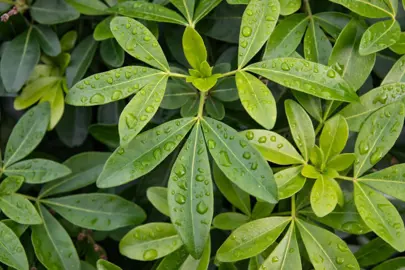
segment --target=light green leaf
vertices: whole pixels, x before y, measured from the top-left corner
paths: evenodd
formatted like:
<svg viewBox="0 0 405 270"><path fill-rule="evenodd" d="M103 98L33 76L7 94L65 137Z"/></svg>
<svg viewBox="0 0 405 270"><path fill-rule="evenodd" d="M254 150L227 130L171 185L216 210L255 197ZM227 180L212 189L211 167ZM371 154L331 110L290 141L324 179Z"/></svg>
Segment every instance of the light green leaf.
<svg viewBox="0 0 405 270"><path fill-rule="evenodd" d="M107 11L108 7L102 1L98 0L66 0L67 3L72 6L78 11L82 14L89 15L103 15L108 13Z"/></svg>
<svg viewBox="0 0 405 270"><path fill-rule="evenodd" d="M194 13L195 1L196 0L170 0L170 1L184 16L188 21L189 22L191 22L193 18Z"/></svg>
<svg viewBox="0 0 405 270"><path fill-rule="evenodd" d="M222 102L210 96L210 97L207 98L205 105L205 109L208 115L215 119L220 120L222 120L225 116L225 108Z"/></svg>
<svg viewBox="0 0 405 270"><path fill-rule="evenodd" d="M401 31L399 23L395 20L388 20L386 21L381 21L374 24L365 31L361 39L359 47L359 53L362 55L368 55L382 50L396 43L400 36Z"/></svg>
<svg viewBox="0 0 405 270"><path fill-rule="evenodd" d="M43 97L45 93L52 90L56 85L56 84L60 82L60 78L55 76L48 76L42 77L26 84L19 96L14 99L14 109L19 110L25 109L31 106L37 102Z"/></svg>
<svg viewBox="0 0 405 270"><path fill-rule="evenodd" d="M210 118L206 117L202 121L204 136L211 154L216 163L226 176L241 189L258 198L271 203L277 202L277 187L271 169L267 163L257 150L249 144L248 135L244 138L229 126Z"/></svg>
<svg viewBox="0 0 405 270"><path fill-rule="evenodd" d="M323 163L325 158L324 159L324 154L319 146L315 145L312 149L310 153L310 157L309 158L313 165L319 167L321 167Z"/></svg>
<svg viewBox="0 0 405 270"><path fill-rule="evenodd" d="M354 182L354 198L357 209L360 215L369 228L373 230L376 234L387 242L397 250L401 252L405 250L405 232L403 220L398 212L388 199L387 199L382 195L366 185L359 182Z"/></svg>
<svg viewBox="0 0 405 270"><path fill-rule="evenodd" d="M300 9L302 2L301 4L301 0L280 0L280 14L284 16L286 16L294 13Z"/></svg>
<svg viewBox="0 0 405 270"><path fill-rule="evenodd" d="M270 217L257 220L244 224L231 233L231 234L219 248L216 255L216 259L222 262L232 262L242 260L259 254L274 242L276 241L279 236L290 222L292 217Z"/></svg>
<svg viewBox="0 0 405 270"><path fill-rule="evenodd" d="M3 195L9 195L13 193L17 192L24 182L24 178L20 176L10 176L6 178L0 183L0 196Z"/></svg>
<svg viewBox="0 0 405 270"><path fill-rule="evenodd" d="M189 255L185 247L184 246L166 256L159 264L156 269L157 270L178 270Z"/></svg>
<svg viewBox="0 0 405 270"><path fill-rule="evenodd" d="M192 269L199 270L207 270L210 262L211 242L210 237L209 237L205 245L205 247L202 255L200 259L195 259L193 256L189 255L179 269L180 270L188 270Z"/></svg>
<svg viewBox="0 0 405 270"><path fill-rule="evenodd" d="M248 4L250 0L226 0L227 3L231 5L246 5Z"/></svg>
<svg viewBox="0 0 405 270"><path fill-rule="evenodd" d="M0 70L2 82L7 92L12 92L14 93L19 91L27 80L34 69L35 65L38 63L40 56L40 48L36 38L32 31L32 27L29 30L24 32L5 45L2 54L3 56L0 62Z"/></svg>
<svg viewBox="0 0 405 270"><path fill-rule="evenodd" d="M334 210L336 206L338 201L338 197L331 179L326 176L320 175L316 181L312 189L310 199L312 208L315 214L319 217L324 217L330 213Z"/></svg>
<svg viewBox="0 0 405 270"><path fill-rule="evenodd" d="M167 216L170 216L170 214L167 196L167 188L165 187L161 187L155 186L147 189L146 195L150 203L161 213Z"/></svg>
<svg viewBox="0 0 405 270"><path fill-rule="evenodd" d="M400 36L396 43L390 46L389 49L397 54L403 55L404 53L405 55L405 32L401 32L400 35Z"/></svg>
<svg viewBox="0 0 405 270"><path fill-rule="evenodd" d="M94 30L93 35L94 40L99 41L100 41L112 38L114 37L111 31L110 26L111 20L115 17L113 16L109 16L97 24L97 25Z"/></svg>
<svg viewBox="0 0 405 270"><path fill-rule="evenodd" d="M264 83L254 76L248 73L242 71L238 71L235 77L239 95L243 106L250 116L258 123L267 129L272 129L275 125L277 114L277 110L276 103L271 91Z"/></svg>
<svg viewBox="0 0 405 270"><path fill-rule="evenodd" d="M184 54L189 64L196 70L200 70L201 64L207 60L207 51L202 38L196 30L188 26L184 32L182 40L183 50L184 50Z"/></svg>
<svg viewBox="0 0 405 270"><path fill-rule="evenodd" d="M108 261L101 259L100 258L97 262L97 270L122 270L121 268Z"/></svg>
<svg viewBox="0 0 405 270"><path fill-rule="evenodd" d="M282 170L278 172L274 175L278 188L278 194L280 199L283 199L288 198L292 196L296 193L300 191L303 187L305 183L306 179L305 177L301 175L301 171L303 166L295 166L297 167L293 167Z"/></svg>
<svg viewBox="0 0 405 270"><path fill-rule="evenodd" d="M385 85L394 83L399 82L405 82L405 56L400 57L391 68L387 75L385 77L381 84L381 85ZM404 88L405 90L405 85Z"/></svg>
<svg viewBox="0 0 405 270"><path fill-rule="evenodd" d="M286 100L284 105L288 121L293 138L295 142L303 156L305 161L308 161L310 153L315 145L315 132L310 118L303 108L299 104L292 100Z"/></svg>
<svg viewBox="0 0 405 270"><path fill-rule="evenodd" d="M332 51L332 46L329 40L325 34L321 29L317 23L315 23L313 19L310 19L310 22L304 38L304 49L305 59L310 61L319 63L323 65L327 65L329 57Z"/></svg>
<svg viewBox="0 0 405 270"><path fill-rule="evenodd" d="M176 12L161 5L140 1L132 2L134 1L127 1L118 4L111 8L110 11L119 13L118 14L134 18L154 21L171 23L183 25L187 25L186 20Z"/></svg>
<svg viewBox="0 0 405 270"><path fill-rule="evenodd" d="M50 108L48 103L41 103L28 111L23 115L15 126L10 136L5 150L4 163L4 168L6 168L10 165L22 159L34 150L41 141L46 131L49 122L50 116Z"/></svg>
<svg viewBox="0 0 405 270"><path fill-rule="evenodd" d="M202 19L210 13L214 8L220 4L222 0L199 0L195 10L193 21L194 24L196 24Z"/></svg>
<svg viewBox="0 0 405 270"><path fill-rule="evenodd" d="M146 214L139 206L118 196L110 194L93 193L89 194L81 194L43 200L43 203L48 205L68 221L80 227L102 231L109 231L126 226L139 224L146 219Z"/></svg>
<svg viewBox="0 0 405 270"><path fill-rule="evenodd" d="M362 0L354 0L350 1L342 0L330 0L333 2L342 5L351 10L357 13L362 16L370 18L379 18L392 17L394 14L391 13L391 8L387 1L375 0L370 0L366 1Z"/></svg>
<svg viewBox="0 0 405 270"><path fill-rule="evenodd" d="M134 139L156 113L163 98L168 78L168 75L156 76L155 80L151 82L140 90L137 94L126 106L120 115L119 124L120 143L122 146L127 145L130 141Z"/></svg>
<svg viewBox="0 0 405 270"><path fill-rule="evenodd" d="M75 20L80 17L80 13L77 11L63 0L55 0L51 1L45 0L38 0L29 8L32 18L40 24L50 25L48 24L57 24Z"/></svg>
<svg viewBox="0 0 405 270"><path fill-rule="evenodd" d="M192 97L197 97L197 93L195 89L189 84L183 81L177 81L169 80L166 89L165 94L161 103L159 107L166 109L176 109L180 108L188 102Z"/></svg>
<svg viewBox="0 0 405 270"><path fill-rule="evenodd" d="M48 212L44 206L38 206L44 224L32 226L32 236L31 234L32 243L37 259L48 269L56 268L59 269L80 269L80 261L74 245L69 235L59 222Z"/></svg>
<svg viewBox="0 0 405 270"><path fill-rule="evenodd" d="M325 167L334 169L339 172L339 171L343 171L349 168L354 162L356 157L355 156L353 153L345 153L336 156L330 159Z"/></svg>
<svg viewBox="0 0 405 270"><path fill-rule="evenodd" d="M140 134L126 146L117 148L107 161L102 172L97 181L97 187L104 188L118 186L144 175L152 170L168 156L182 140L195 123L195 119L191 118L184 118L182 119L169 121L155 128L149 130Z"/></svg>
<svg viewBox="0 0 405 270"><path fill-rule="evenodd" d="M236 229L246 223L250 221L250 217L243 214L238 213L234 212L224 212L226 213L221 213L216 216L213 220L213 226L216 228L223 230L232 230Z"/></svg>
<svg viewBox="0 0 405 270"><path fill-rule="evenodd" d="M276 205L277 204L272 204L262 201L257 201L254 206L252 211L251 218L252 219L259 219L267 217L272 213Z"/></svg>
<svg viewBox="0 0 405 270"><path fill-rule="evenodd" d="M125 58L125 52L115 39L110 38L101 42L100 51L100 53L101 57L106 64L111 67L116 68L120 67L123 65Z"/></svg>
<svg viewBox="0 0 405 270"><path fill-rule="evenodd" d="M123 49L132 56L154 67L169 72L169 67L166 58L158 42L153 34L144 25L137 21L126 17L115 17L110 23L111 30L115 38Z"/></svg>
<svg viewBox="0 0 405 270"><path fill-rule="evenodd" d="M97 49L98 44L93 38L93 36L88 36L77 45L72 52L71 57L71 61L67 67L66 72L67 86L70 88L83 78L92 61L94 56Z"/></svg>
<svg viewBox="0 0 405 270"><path fill-rule="evenodd" d="M297 48L301 41L307 27L308 23L308 17L303 14L295 14L285 18L276 26L267 43L263 57L263 60L267 60L273 58L283 57L287 57L291 55Z"/></svg>
<svg viewBox="0 0 405 270"><path fill-rule="evenodd" d="M63 165L53 161L44 159L31 159L16 163L8 167L4 171L4 173L9 176L23 176L25 183L37 184L49 182L54 180L65 176L71 173L71 170L67 167Z"/></svg>
<svg viewBox="0 0 405 270"><path fill-rule="evenodd" d="M392 259L386 261L379 265L371 269L373 270L377 270L394 269L403 269L405 266L405 258L403 257L400 257Z"/></svg>
<svg viewBox="0 0 405 270"><path fill-rule="evenodd" d="M280 9L280 3L276 0L251 0L242 16L242 22L240 28L238 56L238 67L241 68L245 66L258 52L269 38L278 20Z"/></svg>
<svg viewBox="0 0 405 270"><path fill-rule="evenodd" d="M265 159L274 163L281 165L301 164L304 163L304 160L289 141L280 135L274 132L265 130L252 129L241 132L241 134L249 138L250 143L262 154Z"/></svg>
<svg viewBox="0 0 405 270"><path fill-rule="evenodd" d="M0 222L0 240L2 244L0 246L0 261L5 264L15 269L21 270L25 270L29 268L29 266L26 253L17 235L7 226L4 223Z"/></svg>
<svg viewBox="0 0 405 270"><path fill-rule="evenodd" d="M220 191L229 202L244 213L250 217L251 211L250 198L249 194L240 189L238 186L231 182L218 166L214 162L213 167L213 177L216 185Z"/></svg>
<svg viewBox="0 0 405 270"><path fill-rule="evenodd" d="M119 243L120 253L125 256L135 260L146 261L156 260L169 254L180 248L183 244L179 235L178 236L174 226L169 223L147 223L149 224L142 225L135 228L126 234Z"/></svg>
<svg viewBox="0 0 405 270"><path fill-rule="evenodd" d="M129 66L93 75L85 79L78 83L71 89L66 97L66 103L77 106L91 106L104 104L125 98L132 94L136 93L148 84L154 81L163 74L159 70L138 66Z"/></svg>
<svg viewBox="0 0 405 270"><path fill-rule="evenodd" d="M363 124L356 140L355 153L357 159L354 168L354 177L358 177L372 167L385 156L386 153L391 149L401 132L403 126L405 109L403 103L395 103L384 107L373 113Z"/></svg>
<svg viewBox="0 0 405 270"><path fill-rule="evenodd" d="M12 194L8 195L4 195L0 196L0 208L7 217L18 223L23 224L38 224L42 223L41 219L37 212L35 208L28 199L26 199L23 195L17 194Z"/></svg>
<svg viewBox="0 0 405 270"><path fill-rule="evenodd" d="M50 56L56 56L60 54L61 52L61 47L60 42L56 33L50 27L43 25L35 25L34 27L33 25L33 30L41 47L44 52L45 53Z"/></svg>
<svg viewBox="0 0 405 270"><path fill-rule="evenodd" d="M321 175L321 173L313 166L308 164L303 166L301 173L302 175L308 178L315 179L319 178Z"/></svg>
<svg viewBox="0 0 405 270"><path fill-rule="evenodd" d="M62 52L71 51L69 50L73 49L76 43L77 39L78 36L77 31L73 30L72 31L68 31L67 33L63 35L60 41L61 45Z"/></svg>
<svg viewBox="0 0 405 270"><path fill-rule="evenodd" d="M310 224L302 220L298 219L297 224L300 233L311 262L315 269L334 269L338 270L342 269L360 269L358 263L345 242L333 233L326 230Z"/></svg>
<svg viewBox="0 0 405 270"><path fill-rule="evenodd" d="M323 30L335 39L337 39L339 35L342 30L349 22L352 18L353 17L348 14L347 14L339 12L319 12L321 13L313 14L313 16L315 21L320 25Z"/></svg>
<svg viewBox="0 0 405 270"><path fill-rule="evenodd" d="M209 160L208 155L201 128L200 122L198 121L178 156L172 168L168 184L168 201L170 213L170 217L177 231L190 254L197 259L201 258L205 246L208 239L213 215L213 191Z"/></svg>
<svg viewBox="0 0 405 270"><path fill-rule="evenodd" d="M371 266L379 263L385 261L394 255L397 251L386 242L380 238L376 237L364 245L362 245L358 251L354 254L361 267Z"/></svg>
<svg viewBox="0 0 405 270"><path fill-rule="evenodd" d="M348 126L345 118L340 115L337 115L327 121L324 126L319 140L320 147L324 155L324 160L328 161L332 158L341 153L345 146L348 138L349 132Z"/></svg>
<svg viewBox="0 0 405 270"><path fill-rule="evenodd" d="M350 85L341 78L341 76L329 67L316 63L301 59L291 58L278 58L264 61L253 64L247 67L246 70L250 71L289 88L299 91L325 99L332 100L337 100L349 102L356 101L359 99Z"/></svg>
<svg viewBox="0 0 405 270"><path fill-rule="evenodd" d="M239 99L238 91L237 90L235 78L231 77L225 77L227 78L219 79L217 83L210 91L210 95L221 101L228 102L234 101Z"/></svg>
<svg viewBox="0 0 405 270"><path fill-rule="evenodd" d="M297 270L301 270L302 268L299 248L295 230L294 221L283 238L269 256L263 263L261 266L261 269L284 270L292 269Z"/></svg>

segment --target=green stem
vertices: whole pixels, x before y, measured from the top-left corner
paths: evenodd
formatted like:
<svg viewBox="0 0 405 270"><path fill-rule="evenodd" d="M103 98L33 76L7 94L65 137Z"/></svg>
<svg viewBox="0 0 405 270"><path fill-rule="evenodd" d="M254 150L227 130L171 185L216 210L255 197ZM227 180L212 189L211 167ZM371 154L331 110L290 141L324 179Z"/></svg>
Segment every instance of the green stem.
<svg viewBox="0 0 405 270"><path fill-rule="evenodd" d="M288 211L284 212L280 212L272 214L271 216L286 216L291 215L292 212L291 211Z"/></svg>
<svg viewBox="0 0 405 270"><path fill-rule="evenodd" d="M335 178L348 181L352 181L355 179L353 177L341 176L339 174L339 176Z"/></svg>
<svg viewBox="0 0 405 270"><path fill-rule="evenodd" d="M317 136L321 130L324 124L323 122L320 122L317 127L315 131L315 136Z"/></svg>
<svg viewBox="0 0 405 270"><path fill-rule="evenodd" d="M206 99L207 92L200 92L200 99L198 113L197 117L200 119L202 118L203 114L203 110L205 102L205 97Z"/></svg>
<svg viewBox="0 0 405 270"><path fill-rule="evenodd" d="M189 76L182 74L176 73L172 73L168 72L167 75L173 77L183 78L187 78Z"/></svg>
<svg viewBox="0 0 405 270"><path fill-rule="evenodd" d="M37 201L38 199L34 197L28 195L22 194L18 194L23 196L27 199L33 201Z"/></svg>
<svg viewBox="0 0 405 270"><path fill-rule="evenodd" d="M238 70L233 70L235 71L232 71L225 73L221 75L222 79L224 77L230 76L235 74Z"/></svg>
<svg viewBox="0 0 405 270"><path fill-rule="evenodd" d="M323 120L324 121L325 121L329 118L330 112L331 109L334 103L334 101L329 101L324 115Z"/></svg>
<svg viewBox="0 0 405 270"><path fill-rule="evenodd" d="M304 0L306 12L308 13L308 16L312 17L312 12L310 7L309 0Z"/></svg>

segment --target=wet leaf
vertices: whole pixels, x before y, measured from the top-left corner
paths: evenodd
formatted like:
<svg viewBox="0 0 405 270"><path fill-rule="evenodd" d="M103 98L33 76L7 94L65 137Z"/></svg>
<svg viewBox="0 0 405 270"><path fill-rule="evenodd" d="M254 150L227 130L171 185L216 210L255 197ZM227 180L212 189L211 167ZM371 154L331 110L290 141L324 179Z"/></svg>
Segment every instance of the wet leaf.
<svg viewBox="0 0 405 270"><path fill-rule="evenodd" d="M4 223L0 222L0 240L2 244L0 247L0 261L5 264L13 268L20 270L24 270L29 268L27 257L24 248L21 243L16 234L8 227Z"/></svg>
<svg viewBox="0 0 405 270"><path fill-rule="evenodd" d="M310 19L310 22L304 38L304 49L305 59L325 65L328 65L328 60L332 51L332 46L329 40L326 35L321 29L319 25L312 19Z"/></svg>
<svg viewBox="0 0 405 270"><path fill-rule="evenodd" d="M387 1L373 0L368 1L356 0L351 1L341 0L330 0L335 3L340 4L353 11L365 17L374 18L379 18L390 17L394 14L391 13L391 8Z"/></svg>
<svg viewBox="0 0 405 270"><path fill-rule="evenodd" d="M368 55L382 50L396 43L400 36L401 30L399 23L395 20L388 20L386 21L382 21L374 24L365 31L362 37L359 48L359 53L362 55Z"/></svg>
<svg viewBox="0 0 405 270"><path fill-rule="evenodd" d="M0 208L5 215L14 221L21 224L38 224L42 223L41 218L38 214L35 208L28 199L26 199L23 195L17 194L12 194L8 195L0 195Z"/></svg>
<svg viewBox="0 0 405 270"><path fill-rule="evenodd" d="M332 212L335 208L338 202L338 197L336 191L332 182L333 180L326 176L320 175L317 179L312 189L310 199L312 208L315 214L319 217L323 217L327 215Z"/></svg>
<svg viewBox="0 0 405 270"><path fill-rule="evenodd" d="M324 126L319 140L320 147L324 155L324 160L327 161L341 153L345 146L349 135L349 131L347 123L344 117L337 115L327 121Z"/></svg>

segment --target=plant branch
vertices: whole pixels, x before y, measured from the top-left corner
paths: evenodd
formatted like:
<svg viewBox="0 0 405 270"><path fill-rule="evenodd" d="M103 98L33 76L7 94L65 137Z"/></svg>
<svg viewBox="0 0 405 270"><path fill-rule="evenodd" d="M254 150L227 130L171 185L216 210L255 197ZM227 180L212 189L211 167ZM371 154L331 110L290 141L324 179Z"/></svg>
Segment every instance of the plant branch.
<svg viewBox="0 0 405 270"><path fill-rule="evenodd" d="M198 113L197 117L200 119L202 118L203 114L203 110L204 106L207 93L208 92L200 92L200 99Z"/></svg>
<svg viewBox="0 0 405 270"><path fill-rule="evenodd" d="M310 7L309 0L304 0L305 5L305 9L308 15L308 16L312 17L312 12Z"/></svg>
<svg viewBox="0 0 405 270"><path fill-rule="evenodd" d="M232 71L222 74L221 78L234 75L238 70L233 70L235 71Z"/></svg>
<svg viewBox="0 0 405 270"><path fill-rule="evenodd" d="M348 181L352 181L355 179L353 177L341 176L339 174L339 176L335 178Z"/></svg>
<svg viewBox="0 0 405 270"><path fill-rule="evenodd" d="M317 127L315 131L315 136L317 136L322 129L322 128L324 124L324 122L320 122Z"/></svg>
<svg viewBox="0 0 405 270"><path fill-rule="evenodd" d="M182 74L176 73L172 73L168 72L168 74L167 72L168 76L182 78L186 78L189 76Z"/></svg>
<svg viewBox="0 0 405 270"><path fill-rule="evenodd" d="M27 199L32 201L36 201L34 202L38 201L38 199L32 196L27 195L23 194L18 194L23 196Z"/></svg>

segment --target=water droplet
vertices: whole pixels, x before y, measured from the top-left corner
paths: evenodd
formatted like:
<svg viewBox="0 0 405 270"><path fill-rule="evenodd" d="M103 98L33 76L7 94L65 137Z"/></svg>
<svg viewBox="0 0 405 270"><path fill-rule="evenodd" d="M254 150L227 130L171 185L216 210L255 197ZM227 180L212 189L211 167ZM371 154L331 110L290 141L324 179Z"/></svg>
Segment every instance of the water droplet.
<svg viewBox="0 0 405 270"><path fill-rule="evenodd" d="M210 149L214 149L216 146L216 142L211 139L209 139L208 142L208 148Z"/></svg>
<svg viewBox="0 0 405 270"><path fill-rule="evenodd" d="M252 158L251 157L251 153L249 152L244 152L243 157L243 158L248 159Z"/></svg>
<svg viewBox="0 0 405 270"><path fill-rule="evenodd" d="M275 257L271 257L273 258L271 259L273 263L275 263L279 261L279 258L277 256L273 256Z"/></svg>
<svg viewBox="0 0 405 270"><path fill-rule="evenodd" d="M267 137L265 136L261 136L258 140L259 143L265 143L267 141Z"/></svg>
<svg viewBox="0 0 405 270"><path fill-rule="evenodd" d="M254 133L252 131L248 131L246 134L246 138L249 140L253 140L254 138Z"/></svg>
<svg viewBox="0 0 405 270"><path fill-rule="evenodd" d="M289 71L290 70L290 66L285 62L283 62L281 66L281 69L285 71Z"/></svg>
<svg viewBox="0 0 405 270"><path fill-rule="evenodd" d="M144 39L144 41L149 41L151 38L148 36L146 36L142 39Z"/></svg>
<svg viewBox="0 0 405 270"><path fill-rule="evenodd" d="M176 166L175 173L179 178L183 177L186 173L186 168L183 164L179 164L181 165Z"/></svg>
<svg viewBox="0 0 405 270"><path fill-rule="evenodd" d="M274 142L276 141L276 136L271 136L270 139L273 143Z"/></svg>
<svg viewBox="0 0 405 270"><path fill-rule="evenodd" d="M118 90L116 92L115 90L111 98L113 100L117 100L121 98L122 94L122 92Z"/></svg>
<svg viewBox="0 0 405 270"><path fill-rule="evenodd" d="M147 113L152 113L154 110L154 106L150 105L148 106L147 107L145 110Z"/></svg>
<svg viewBox="0 0 405 270"><path fill-rule="evenodd" d="M131 129L135 128L136 125L138 121L136 116L130 113L126 115L125 120L126 124L129 129Z"/></svg>
<svg viewBox="0 0 405 270"><path fill-rule="evenodd" d="M344 258L340 257L337 257L336 259L336 263L339 264L339 265L344 263Z"/></svg>
<svg viewBox="0 0 405 270"><path fill-rule="evenodd" d="M230 160L227 152L225 151L220 151L220 159L219 161L220 165L221 165L225 167L230 167L232 164Z"/></svg>
<svg viewBox="0 0 405 270"><path fill-rule="evenodd" d="M154 260L158 255L157 250L153 249L149 249L145 251L144 252L143 256L144 260Z"/></svg>
<svg viewBox="0 0 405 270"><path fill-rule="evenodd" d="M175 200L178 204L184 204L186 201L185 195L184 197L183 195L178 193L177 195L176 193Z"/></svg>
<svg viewBox="0 0 405 270"><path fill-rule="evenodd" d="M336 74L334 70L333 69L329 69L327 73L327 76L330 78L335 78Z"/></svg>
<svg viewBox="0 0 405 270"><path fill-rule="evenodd" d="M205 214L207 212L208 208L208 206L203 202L205 201L202 201L198 203L197 206L197 212L200 214Z"/></svg>
<svg viewBox="0 0 405 270"><path fill-rule="evenodd" d="M367 154L369 151L369 147L368 142L367 140L363 140L362 142L361 140L359 147L359 151L361 155Z"/></svg>
<svg viewBox="0 0 405 270"><path fill-rule="evenodd" d="M247 26L245 26L242 30L242 35L246 37L249 37L251 35L252 31L251 27Z"/></svg>
<svg viewBox="0 0 405 270"><path fill-rule="evenodd" d="M344 252L348 250L347 246L344 244L339 243L337 246L340 251Z"/></svg>
<svg viewBox="0 0 405 270"><path fill-rule="evenodd" d="M198 174L196 177L196 181L201 182L205 180L205 177L202 175Z"/></svg>
<svg viewBox="0 0 405 270"><path fill-rule="evenodd" d="M90 103L95 104L103 103L105 101L105 97L103 95L99 94L97 94L93 95L90 99Z"/></svg>

